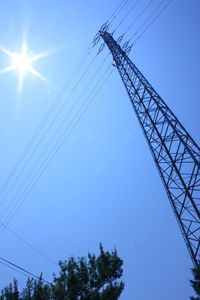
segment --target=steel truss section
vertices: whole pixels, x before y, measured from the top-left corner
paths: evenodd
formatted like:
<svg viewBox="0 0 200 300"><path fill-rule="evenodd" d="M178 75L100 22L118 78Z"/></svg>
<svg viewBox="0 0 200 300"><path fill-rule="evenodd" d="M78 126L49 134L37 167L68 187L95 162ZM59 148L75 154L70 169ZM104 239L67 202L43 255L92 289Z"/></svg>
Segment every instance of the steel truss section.
<svg viewBox="0 0 200 300"><path fill-rule="evenodd" d="M125 87L152 154L154 160L165 188L174 213L180 227L184 239L193 263L196 268L200 261L200 169L200 148L195 142L170 109L130 59L126 53L107 31L99 31L100 35L112 54L115 63Z"/></svg>

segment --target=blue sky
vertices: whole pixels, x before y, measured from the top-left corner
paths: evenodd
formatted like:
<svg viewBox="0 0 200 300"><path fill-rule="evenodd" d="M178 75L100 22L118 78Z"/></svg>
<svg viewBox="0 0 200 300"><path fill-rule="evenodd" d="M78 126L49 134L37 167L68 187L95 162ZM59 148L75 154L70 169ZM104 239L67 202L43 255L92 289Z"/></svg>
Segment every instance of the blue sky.
<svg viewBox="0 0 200 300"><path fill-rule="evenodd" d="M70 255L83 256L89 251L97 252L100 241L108 251L116 246L120 255L124 261L124 274L125 288L121 300L135 299L139 300L150 299L174 300L181 299L186 300L193 293L189 285L191 261L152 158L121 81L116 69L113 73L47 168L9 224L10 228L54 260L67 259ZM100 26L105 22L118 5L118 1L41 1L13 1L1 1L0 8L0 21L1 25L0 44L12 51L19 50L25 33L30 51L35 54L48 50L54 50L53 54L35 62L34 67L47 78L46 83L29 74L24 81L23 91L19 92L17 88L18 74L14 72L0 75L1 105L0 116L1 148L1 164L0 181L2 186L14 166L22 154L35 130L83 54L87 49ZM174 112L196 141L200 145L199 128L199 77L200 64L199 60L200 46L199 28L200 16L200 4L198 0L188 1L173 0L171 4L134 46L130 54L131 58ZM8 259L37 274L42 271L46 279L51 280L53 272L57 271L56 266L33 251L8 232L0 233L1 247L1 256ZM46 145L51 141L57 127L65 118L79 95L94 75L108 52L105 48L79 85L73 80L71 90L76 86L75 92L52 128L48 136L42 140L34 156L2 206L0 215L1 221L10 201L18 199L15 195L24 180L32 180L29 174ZM120 36L131 22L149 1L141 0L116 33L115 37ZM19 279L20 285L25 281L23 276L0 266L1 288L15 276ZM127 41L159 2L156 0L126 36ZM134 2L129 2L113 25L117 25ZM5 54L0 53L0 69L8 65L9 61ZM100 43L90 55L82 72L98 50ZM110 56L101 72L112 62ZM62 99L68 99L69 90ZM91 88L95 86L95 78Z"/></svg>

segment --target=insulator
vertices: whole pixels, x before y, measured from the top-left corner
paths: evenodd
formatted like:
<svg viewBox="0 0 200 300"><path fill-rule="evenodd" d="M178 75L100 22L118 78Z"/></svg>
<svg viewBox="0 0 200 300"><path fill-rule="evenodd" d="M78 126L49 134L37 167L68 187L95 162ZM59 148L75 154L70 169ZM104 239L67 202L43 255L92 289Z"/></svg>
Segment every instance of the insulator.
<svg viewBox="0 0 200 300"><path fill-rule="evenodd" d="M92 44L93 42L93 47L97 45L100 39L100 35L97 33L94 38Z"/></svg>
<svg viewBox="0 0 200 300"><path fill-rule="evenodd" d="M127 56L130 52L132 48L133 44L129 46L126 50L126 51Z"/></svg>
<svg viewBox="0 0 200 300"><path fill-rule="evenodd" d="M122 35L117 39L117 43L121 43L122 40L124 36L124 34Z"/></svg>
<svg viewBox="0 0 200 300"><path fill-rule="evenodd" d="M96 42L97 39L99 39L99 33L97 33L94 38L93 41L94 42Z"/></svg>
<svg viewBox="0 0 200 300"><path fill-rule="evenodd" d="M102 43L98 51L97 55L101 53L99 52L102 52L103 48L104 50L105 44L104 42L103 45Z"/></svg>
<svg viewBox="0 0 200 300"><path fill-rule="evenodd" d="M107 22L105 23L101 26L100 31L106 31L108 29L108 25Z"/></svg>
<svg viewBox="0 0 200 300"><path fill-rule="evenodd" d="M126 50L126 49L128 46L128 42L127 42L123 44L122 48L125 52Z"/></svg>

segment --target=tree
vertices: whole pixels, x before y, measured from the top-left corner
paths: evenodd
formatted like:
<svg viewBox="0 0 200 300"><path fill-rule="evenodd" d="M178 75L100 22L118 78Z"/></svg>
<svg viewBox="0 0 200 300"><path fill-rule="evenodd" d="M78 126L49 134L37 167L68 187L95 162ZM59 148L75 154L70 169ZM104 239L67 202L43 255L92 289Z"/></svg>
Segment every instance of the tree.
<svg viewBox="0 0 200 300"><path fill-rule="evenodd" d="M31 299L36 300L49 300L51 295L51 289L49 285L48 284L44 284L42 276L42 274L41 274L38 280L34 280L33 285L33 295Z"/></svg>
<svg viewBox="0 0 200 300"><path fill-rule="evenodd" d="M28 278L27 282L26 283L26 287L23 289L22 294L22 299L25 300L30 300L32 299L33 291L33 279Z"/></svg>
<svg viewBox="0 0 200 300"><path fill-rule="evenodd" d="M16 279L14 278L12 283L9 284L9 286L5 287L2 291L1 293L0 300L20 300L19 295L18 284Z"/></svg>
<svg viewBox="0 0 200 300"><path fill-rule="evenodd" d="M198 297L191 297L191 300L200 300L200 263L197 268L192 269L192 271L194 278L193 280L190 280L192 286L195 292Z"/></svg>
<svg viewBox="0 0 200 300"><path fill-rule="evenodd" d="M104 251L103 247L100 243L100 255L98 256L88 253L88 257L80 257L77 259L70 257L66 262L59 261L60 271L58 275L54 275L54 279L52 284L43 283L42 273L38 279L28 279L26 283L26 287L19 293L16 279L7 287L3 289L0 295L0 300L118 300L124 287L124 284L121 280L123 272L122 268L123 262L119 257L116 250L112 251L113 252Z"/></svg>
<svg viewBox="0 0 200 300"><path fill-rule="evenodd" d="M54 276L53 294L53 298L56 300L66 299L67 300L78 300L76 299L85 300L102 300L106 299L113 300L117 300L119 297L124 287L124 283L118 280L121 278L123 272L122 267L123 261L118 257L116 249L110 253L105 251L100 243L100 254L97 258L95 254L89 253L87 259L83 257L79 258L76 260L72 257L67 261L59 263L60 267L60 273L58 277Z"/></svg>

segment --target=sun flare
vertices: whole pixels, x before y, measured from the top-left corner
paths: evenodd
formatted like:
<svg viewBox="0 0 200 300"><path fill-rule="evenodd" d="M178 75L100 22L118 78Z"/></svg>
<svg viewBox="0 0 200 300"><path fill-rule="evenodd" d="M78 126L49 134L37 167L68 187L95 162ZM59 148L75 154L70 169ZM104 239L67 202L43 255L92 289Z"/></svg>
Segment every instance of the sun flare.
<svg viewBox="0 0 200 300"><path fill-rule="evenodd" d="M36 55L31 55L26 43L25 40L22 44L21 51L17 53L18 52L12 52L3 47L0 46L0 50L6 54L11 60L11 65L5 68L0 70L0 73L6 73L12 71L17 71L18 73L19 81L18 88L20 92L22 89L24 80L26 75L29 73L39 78L44 80L45 78L38 72L36 70L33 66L33 62L38 60L43 57L48 55L48 53L46 52Z"/></svg>

